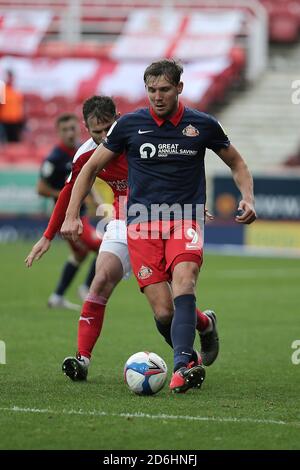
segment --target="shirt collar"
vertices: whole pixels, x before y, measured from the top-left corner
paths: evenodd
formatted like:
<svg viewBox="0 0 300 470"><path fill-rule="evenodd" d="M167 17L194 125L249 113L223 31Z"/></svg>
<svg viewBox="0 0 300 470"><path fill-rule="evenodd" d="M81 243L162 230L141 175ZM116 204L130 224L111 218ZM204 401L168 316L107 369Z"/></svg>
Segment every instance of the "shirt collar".
<svg viewBox="0 0 300 470"><path fill-rule="evenodd" d="M184 112L184 108L183 104L179 101L178 109L177 110L175 114L169 119L165 119L160 117L156 115L152 107L150 106L149 110L152 117L156 123L159 127L163 125L165 121L170 121L175 127L178 125L182 118Z"/></svg>
<svg viewBox="0 0 300 470"><path fill-rule="evenodd" d="M77 150L76 146L71 148L66 146L63 142L59 142L58 147L72 158L73 158Z"/></svg>

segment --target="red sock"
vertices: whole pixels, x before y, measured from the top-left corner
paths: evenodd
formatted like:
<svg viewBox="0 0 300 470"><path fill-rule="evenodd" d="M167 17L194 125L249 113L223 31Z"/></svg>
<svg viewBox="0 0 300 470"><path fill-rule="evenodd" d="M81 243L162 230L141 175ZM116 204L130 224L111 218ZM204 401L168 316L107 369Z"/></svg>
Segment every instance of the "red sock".
<svg viewBox="0 0 300 470"><path fill-rule="evenodd" d="M207 329L207 328L210 324L210 321L208 317L202 312L197 308L196 309L197 320L196 329L201 332Z"/></svg>
<svg viewBox="0 0 300 470"><path fill-rule="evenodd" d="M88 295L83 305L79 321L78 332L78 353L83 356L90 358L94 346L101 332L103 323L105 310L107 299L93 294L88 294Z"/></svg>

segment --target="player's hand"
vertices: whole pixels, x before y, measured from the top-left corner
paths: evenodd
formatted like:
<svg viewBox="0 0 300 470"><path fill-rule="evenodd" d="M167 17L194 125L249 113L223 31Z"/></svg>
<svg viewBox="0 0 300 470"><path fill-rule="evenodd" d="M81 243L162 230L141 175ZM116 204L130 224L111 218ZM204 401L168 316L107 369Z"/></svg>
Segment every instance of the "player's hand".
<svg viewBox="0 0 300 470"><path fill-rule="evenodd" d="M25 259L25 263L28 268L32 266L33 262L33 261L38 260L48 251L51 245L51 241L47 239L47 238L43 236L33 247L29 254Z"/></svg>
<svg viewBox="0 0 300 470"><path fill-rule="evenodd" d="M238 207L238 212L237 210L238 215L236 215L235 220L236 222L244 224L250 224L255 221L257 217L255 209L253 204L245 200L241 200Z"/></svg>
<svg viewBox="0 0 300 470"><path fill-rule="evenodd" d="M82 233L83 233L83 225L79 217L77 218L72 218L66 217L60 232L63 238L68 239L73 241L77 241Z"/></svg>
<svg viewBox="0 0 300 470"><path fill-rule="evenodd" d="M206 209L205 210L205 222L209 220L214 220L214 216Z"/></svg>

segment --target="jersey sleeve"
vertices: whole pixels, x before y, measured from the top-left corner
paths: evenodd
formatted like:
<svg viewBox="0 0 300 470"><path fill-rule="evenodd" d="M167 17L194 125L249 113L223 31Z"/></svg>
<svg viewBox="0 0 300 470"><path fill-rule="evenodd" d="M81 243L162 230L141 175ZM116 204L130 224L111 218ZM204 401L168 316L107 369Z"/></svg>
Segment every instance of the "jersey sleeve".
<svg viewBox="0 0 300 470"><path fill-rule="evenodd" d="M58 198L49 221L48 225L44 233L44 235L47 239L52 240L60 229L64 221L66 212L71 198L72 189L77 177L90 155L88 154L83 155L74 162L72 166L72 171L64 187L61 191Z"/></svg>
<svg viewBox="0 0 300 470"><path fill-rule="evenodd" d="M221 125L214 117L210 116L209 117L209 131L210 129L208 141L206 147L216 152L222 149L223 148L228 148L230 145L230 141L225 131Z"/></svg>
<svg viewBox="0 0 300 470"><path fill-rule="evenodd" d="M60 193L54 208L47 227L44 233L44 235L47 239L52 240L60 229L62 225L65 218L66 211L71 197L72 189L73 185L69 184L66 184Z"/></svg>
<svg viewBox="0 0 300 470"><path fill-rule="evenodd" d="M119 119L113 123L110 129L107 134L106 138L103 143L104 147L113 152L117 154L120 154L126 151L127 145L127 131L126 133L127 125L127 118L128 117L124 116Z"/></svg>

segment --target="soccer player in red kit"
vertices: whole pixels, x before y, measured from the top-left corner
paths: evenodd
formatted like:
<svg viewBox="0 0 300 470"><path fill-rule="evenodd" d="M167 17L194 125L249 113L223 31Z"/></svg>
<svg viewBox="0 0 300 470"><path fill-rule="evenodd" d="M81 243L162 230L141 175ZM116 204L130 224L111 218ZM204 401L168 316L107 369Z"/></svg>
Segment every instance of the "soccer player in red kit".
<svg viewBox="0 0 300 470"><path fill-rule="evenodd" d="M153 309L170 315L171 324L169 329L174 351L174 366L170 389L177 394L196 386L200 387L204 378L204 369L192 359L193 347L197 317L195 291L203 254L203 231L200 224L203 220L206 197L204 160L206 148L212 149L229 167L242 196L238 209L243 212L235 218L236 223L252 224L256 217L254 206L253 179L243 158L231 143L218 121L210 115L183 106L179 99L184 85L180 78L184 68L175 61L167 59L152 63L144 72L144 82L151 106L123 116L111 128L104 144L100 145L81 172L74 186L62 230L63 235L75 240L81 232L79 213L80 204L91 187L98 172L125 150L128 163L128 174L129 190L127 212L128 234L128 245L132 267L138 282ZM165 237L165 213L169 218L169 236ZM172 279L172 294L169 283ZM174 301L174 316L172 311Z"/></svg>
<svg viewBox="0 0 300 470"><path fill-rule="evenodd" d="M126 237L126 228L118 230L121 234L118 240L113 239L114 226L112 221L107 227L100 249L96 266L96 273L93 283L94 289L87 296L83 305L79 322L78 335L78 358L68 358L64 363L64 370L73 380L81 380L86 378L89 361L93 347L101 331L106 303L115 285L124 277L128 277L131 272ZM117 117L115 105L111 97L101 96L95 96L85 101L83 108L83 115L87 129L91 136L77 151L74 158L70 175L58 198L47 227L42 237L34 246L25 261L27 266L31 267L33 262L40 259L50 248L52 240L60 229L65 217L65 212L68 205L74 183L81 169L106 135L110 127ZM114 212L117 219L122 218L122 210L119 206L120 197L125 198L127 193L127 160L121 155L112 165L99 173L98 177L107 182L111 187L114 194ZM91 312L96 305L97 315L91 323L90 319ZM98 238L98 247L101 242Z"/></svg>
<svg viewBox="0 0 300 470"><path fill-rule="evenodd" d="M82 380L86 379L89 363L93 348L101 332L106 304L114 288L122 278L126 278L130 275L131 269L127 245L127 237L123 211L119 206L120 197L125 197L127 190L127 162L122 154L97 175L111 186L114 194L115 219L108 224L101 246L96 268L96 274L88 296L84 302L79 322L78 335L78 353L76 357L67 357L63 364L63 371L73 380ZM27 266L31 266L34 260L39 259L49 248L50 242L61 227L69 201L75 180L83 167L106 134L110 126L116 118L115 105L109 97L94 97L86 101L83 107L83 113L87 128L92 138L82 145L74 159L71 175L60 195L43 237L33 248L26 260ZM197 328L199 332L202 346L201 354L206 365L212 364L218 355L218 341L216 329L213 324L214 313L208 310L203 312L197 309ZM171 338L166 335L166 326L156 318L156 324L159 331L167 340L168 344L172 346ZM200 362L200 357L197 352L193 351L194 360Z"/></svg>

